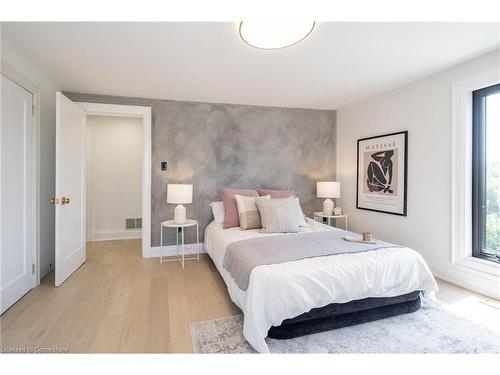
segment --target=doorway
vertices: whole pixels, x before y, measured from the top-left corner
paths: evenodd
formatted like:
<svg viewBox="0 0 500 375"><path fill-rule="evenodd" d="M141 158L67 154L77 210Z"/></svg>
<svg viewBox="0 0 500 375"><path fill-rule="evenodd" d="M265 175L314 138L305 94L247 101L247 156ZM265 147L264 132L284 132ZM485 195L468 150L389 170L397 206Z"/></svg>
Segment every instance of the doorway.
<svg viewBox="0 0 500 375"><path fill-rule="evenodd" d="M151 252L151 217L151 108L136 106L73 102L61 93L57 93L56 110L56 178L54 203L56 212L55 236L56 240L55 253L55 285L59 286L86 261L86 243L89 231L92 240L125 239L128 235L142 238L142 257L149 257ZM130 188L124 180L131 167L127 163L134 164L140 172L134 174L141 174L141 192L133 195L140 196L140 217L136 199L134 207L129 210L116 207L130 197L126 190ZM91 161L90 175L93 180L87 186L87 170L88 158L99 159ZM89 118L91 123L90 130L94 137L93 142L87 147L88 127ZM135 139L138 143L124 145L120 142L130 137ZM139 189L135 177L133 190L137 193ZM137 129L135 119L142 125L142 129ZM142 149L138 145L140 137L142 130ZM89 203L87 195L87 189L91 189ZM90 222L86 220L90 208ZM124 132L131 133L126 137L122 137ZM113 214L115 210L120 211L118 216ZM137 148L134 152L130 152L131 147ZM127 125L130 131L123 131ZM145 230L137 231L139 226ZM142 169L138 169L142 162ZM135 157L130 159L130 154Z"/></svg>
<svg viewBox="0 0 500 375"><path fill-rule="evenodd" d="M97 115L88 115L87 119L86 176L86 201L87 213L86 217L87 241L99 241L133 239L142 238L142 179L143 157L143 127L141 118Z"/></svg>

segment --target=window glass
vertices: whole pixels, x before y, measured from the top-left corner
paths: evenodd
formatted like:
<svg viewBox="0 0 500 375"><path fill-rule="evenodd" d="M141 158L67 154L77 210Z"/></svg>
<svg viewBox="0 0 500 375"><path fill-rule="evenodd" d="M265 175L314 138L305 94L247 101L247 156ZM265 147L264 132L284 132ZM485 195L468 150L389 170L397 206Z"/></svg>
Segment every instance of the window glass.
<svg viewBox="0 0 500 375"><path fill-rule="evenodd" d="M485 232L485 245L484 252L493 255L500 255L500 93L487 95L485 99L485 138L486 150L485 154L486 170L486 208L485 212L486 216L485 220L486 224Z"/></svg>

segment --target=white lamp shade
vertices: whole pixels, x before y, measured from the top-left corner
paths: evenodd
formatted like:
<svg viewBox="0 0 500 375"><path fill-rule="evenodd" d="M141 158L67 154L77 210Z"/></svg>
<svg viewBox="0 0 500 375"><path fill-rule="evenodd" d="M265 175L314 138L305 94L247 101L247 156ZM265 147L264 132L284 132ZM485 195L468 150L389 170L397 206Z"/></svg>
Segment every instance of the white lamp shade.
<svg viewBox="0 0 500 375"><path fill-rule="evenodd" d="M174 204L191 204L192 202L193 188L193 184L167 184L167 203Z"/></svg>
<svg viewBox="0 0 500 375"><path fill-rule="evenodd" d="M320 198L339 198L340 196L340 182L328 181L324 181L326 182L317 182L317 197Z"/></svg>

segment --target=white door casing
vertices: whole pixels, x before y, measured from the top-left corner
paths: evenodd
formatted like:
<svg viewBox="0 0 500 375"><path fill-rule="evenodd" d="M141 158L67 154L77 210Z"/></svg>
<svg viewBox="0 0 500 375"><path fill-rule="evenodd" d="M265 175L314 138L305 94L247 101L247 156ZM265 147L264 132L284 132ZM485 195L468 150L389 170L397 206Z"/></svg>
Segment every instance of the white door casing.
<svg viewBox="0 0 500 375"><path fill-rule="evenodd" d="M6 310L33 287L35 276L32 269L33 255L36 245L36 238L35 203L33 190L35 166L33 160L33 137L34 133L32 111L33 95L28 91L3 75L1 75L1 128L0 132L1 146L1 178L0 209L1 213L0 224L0 260L1 266L0 285L0 314Z"/></svg>
<svg viewBox="0 0 500 375"><path fill-rule="evenodd" d="M152 112L150 107L122 105L116 105L99 103L79 102L79 106L89 115L109 116L130 117L134 117L141 118L143 123L143 163L142 210L142 257L147 258L160 255L152 252L151 243L151 204L152 200L151 185L152 134Z"/></svg>
<svg viewBox="0 0 500 375"><path fill-rule="evenodd" d="M56 169L55 196L57 200L55 206L56 213L55 234L55 285L59 286L76 270L86 261L86 224L85 211L86 207L85 196L85 166L86 114L81 108L66 97L59 91L56 95ZM69 198L69 203L65 200Z"/></svg>

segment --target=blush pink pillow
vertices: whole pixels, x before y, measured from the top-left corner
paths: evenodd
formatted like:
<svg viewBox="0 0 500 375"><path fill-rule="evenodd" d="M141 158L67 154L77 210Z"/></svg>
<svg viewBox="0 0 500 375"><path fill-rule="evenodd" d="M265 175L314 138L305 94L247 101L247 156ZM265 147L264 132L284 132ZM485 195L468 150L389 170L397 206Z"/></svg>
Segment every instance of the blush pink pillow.
<svg viewBox="0 0 500 375"><path fill-rule="evenodd" d="M261 189L257 189L258 194L261 196L270 195L272 199L273 198L286 198L295 196L295 192L292 190L279 190Z"/></svg>
<svg viewBox="0 0 500 375"><path fill-rule="evenodd" d="M223 228L225 229L233 227L240 227L239 217L238 213L236 200L234 196L236 194L243 196L252 197L258 197L259 195L256 190L246 189L233 189L221 187L219 191L221 197L223 201L224 207L224 221Z"/></svg>

